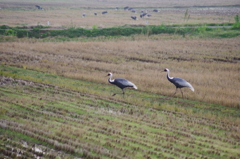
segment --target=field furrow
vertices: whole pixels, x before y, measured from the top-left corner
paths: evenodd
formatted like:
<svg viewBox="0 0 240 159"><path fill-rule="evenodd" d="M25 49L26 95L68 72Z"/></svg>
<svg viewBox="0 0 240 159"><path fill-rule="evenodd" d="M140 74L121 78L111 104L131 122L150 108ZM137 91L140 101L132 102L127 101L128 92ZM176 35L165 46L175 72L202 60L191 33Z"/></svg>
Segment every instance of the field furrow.
<svg viewBox="0 0 240 159"><path fill-rule="evenodd" d="M200 117L184 114L174 111L154 109L146 107L125 104L118 101L99 98L97 96L81 95L77 92L47 84L43 84L21 80L25 85L12 81L11 84L1 85L0 103L1 121L0 120L1 140L3 143L0 148L4 150L4 156L22 156L29 157L32 155L42 157L61 156L65 157L78 156L89 158L158 158L156 157L173 158L185 157L192 158L236 158L240 156L239 149L240 142L239 135L239 124L237 123L230 125L225 121L217 121L207 117ZM36 145L30 146L33 140L37 141ZM18 134L18 138L11 135L12 133ZM57 153L60 149L61 153ZM10 142L9 138L12 138Z"/></svg>

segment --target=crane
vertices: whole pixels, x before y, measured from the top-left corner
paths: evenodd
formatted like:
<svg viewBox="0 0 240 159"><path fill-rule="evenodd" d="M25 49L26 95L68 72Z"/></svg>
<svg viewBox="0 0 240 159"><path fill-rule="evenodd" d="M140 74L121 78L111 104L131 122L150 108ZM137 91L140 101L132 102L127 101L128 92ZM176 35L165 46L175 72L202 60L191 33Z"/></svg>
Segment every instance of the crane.
<svg viewBox="0 0 240 159"><path fill-rule="evenodd" d="M140 16L141 18L145 16L146 14L147 16L147 13L144 13L140 14Z"/></svg>
<svg viewBox="0 0 240 159"><path fill-rule="evenodd" d="M123 10L126 10L130 7L127 6L123 8L125 9Z"/></svg>
<svg viewBox="0 0 240 159"><path fill-rule="evenodd" d="M148 18L149 17L153 16L151 14L147 14Z"/></svg>
<svg viewBox="0 0 240 159"><path fill-rule="evenodd" d="M102 15L108 13L107 11L103 11L102 14Z"/></svg>
<svg viewBox="0 0 240 159"><path fill-rule="evenodd" d="M137 17L136 16L132 16L130 17L134 20L137 20Z"/></svg>
<svg viewBox="0 0 240 159"><path fill-rule="evenodd" d="M194 89L190 83L185 80L181 78L175 77L171 77L169 76L170 70L167 68L165 68L163 72L167 72L167 79L176 86L176 90L174 94L172 95L173 97L176 93L178 88L180 88L180 90L182 94L182 99L183 97L183 93L181 89L181 88L186 87L190 88L194 93Z"/></svg>
<svg viewBox="0 0 240 159"><path fill-rule="evenodd" d="M35 5L38 9L43 10L43 8L41 6L37 5Z"/></svg>
<svg viewBox="0 0 240 159"><path fill-rule="evenodd" d="M136 13L136 10L131 10L131 12Z"/></svg>
<svg viewBox="0 0 240 159"><path fill-rule="evenodd" d="M125 91L124 93L124 88L129 87L134 87L132 88L137 89L137 86L133 83L125 79L121 78L112 79L112 73L110 72L106 75L109 76L108 82L117 86L122 89L122 93L115 93L111 96L115 96L117 94L123 94L124 97Z"/></svg>

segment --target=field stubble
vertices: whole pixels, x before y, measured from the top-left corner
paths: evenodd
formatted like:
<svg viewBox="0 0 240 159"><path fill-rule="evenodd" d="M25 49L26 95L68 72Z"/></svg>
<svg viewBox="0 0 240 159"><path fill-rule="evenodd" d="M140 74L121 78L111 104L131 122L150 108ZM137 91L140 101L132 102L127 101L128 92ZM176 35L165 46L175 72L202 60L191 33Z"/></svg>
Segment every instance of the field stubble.
<svg viewBox="0 0 240 159"><path fill-rule="evenodd" d="M86 158L188 158L237 158L240 156L239 151L240 140L239 131L239 119L231 117L215 119L211 118L206 115L181 113L176 111L168 111L163 107L171 107L174 105L162 104L159 110L146 107L126 104L115 99L107 98L100 96L88 95L81 92L71 90L57 87L53 85L39 83L0 76L1 85L0 104L0 132L1 130L0 140L2 144L0 144L1 155L8 156L12 158L18 156L34 158L39 157L54 158L58 157L65 158L81 157Z"/></svg>
<svg viewBox="0 0 240 159"><path fill-rule="evenodd" d="M41 42L34 42L28 41L22 42L0 43L0 49L3 50L0 55L2 64L13 65L29 69L46 72L72 78L107 84L107 78L103 76L112 71L114 78L126 78L133 82L138 86L140 91L145 91L165 95L171 95L175 90L174 85L167 81L165 72L162 72L164 68L170 68L170 76L184 78L192 84L196 92L192 92L188 89L184 89L184 96L189 99L219 104L231 107L239 108L239 103L240 93L238 88L240 87L239 66L239 38L225 39L161 39L161 35L143 39L142 37L138 40L94 42L63 42L59 43L49 42L45 43ZM138 39L137 35L134 39ZM177 96L181 96L180 92Z"/></svg>

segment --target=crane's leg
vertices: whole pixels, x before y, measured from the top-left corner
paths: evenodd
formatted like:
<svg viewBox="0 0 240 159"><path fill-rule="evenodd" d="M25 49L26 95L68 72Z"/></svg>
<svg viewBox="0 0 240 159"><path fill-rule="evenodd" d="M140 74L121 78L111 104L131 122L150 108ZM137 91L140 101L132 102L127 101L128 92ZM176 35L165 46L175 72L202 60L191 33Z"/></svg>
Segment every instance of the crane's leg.
<svg viewBox="0 0 240 159"><path fill-rule="evenodd" d="M183 93L180 87L180 90L182 94L182 99L183 97Z"/></svg>
<svg viewBox="0 0 240 159"><path fill-rule="evenodd" d="M175 96L175 95L177 92L177 87L175 92L171 97Z"/></svg>
<svg viewBox="0 0 240 159"><path fill-rule="evenodd" d="M125 93L124 90L125 89L122 89L122 93L115 93L111 96L115 96L117 94L123 94L123 98Z"/></svg>
<svg viewBox="0 0 240 159"><path fill-rule="evenodd" d="M174 94L169 97L165 98L168 99L174 96L177 92L177 88L176 86L176 90Z"/></svg>

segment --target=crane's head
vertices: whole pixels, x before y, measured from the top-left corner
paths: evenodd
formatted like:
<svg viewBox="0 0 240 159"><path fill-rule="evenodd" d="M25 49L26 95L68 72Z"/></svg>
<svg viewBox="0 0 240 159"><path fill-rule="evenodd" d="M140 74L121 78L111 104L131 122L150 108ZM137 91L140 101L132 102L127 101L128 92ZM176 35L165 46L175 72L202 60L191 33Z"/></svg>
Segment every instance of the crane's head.
<svg viewBox="0 0 240 159"><path fill-rule="evenodd" d="M165 68L163 72L168 72L170 70L167 68Z"/></svg>
<svg viewBox="0 0 240 159"><path fill-rule="evenodd" d="M112 76L112 73L110 72L106 75L108 76Z"/></svg>

